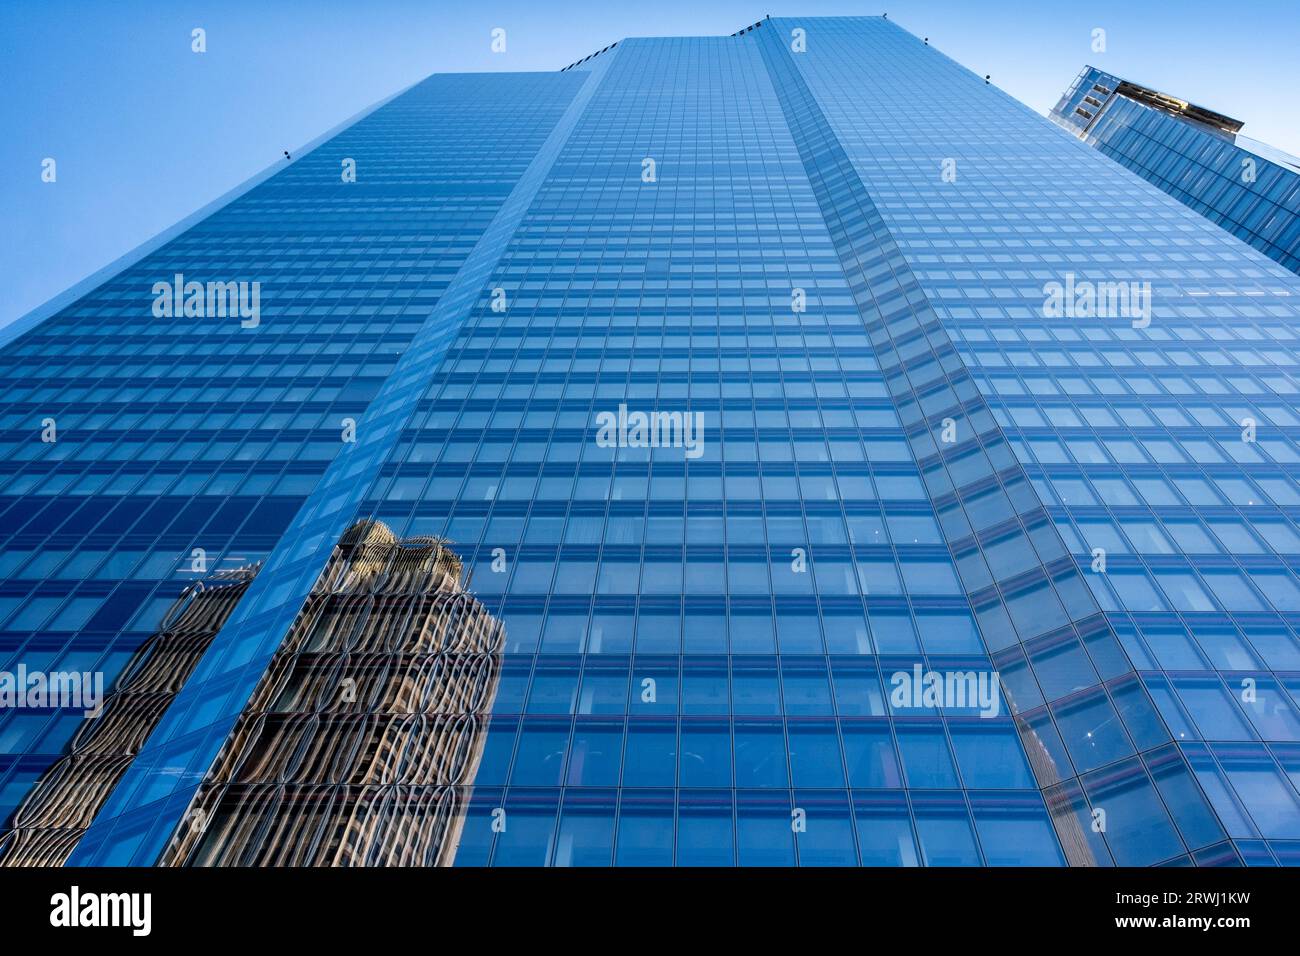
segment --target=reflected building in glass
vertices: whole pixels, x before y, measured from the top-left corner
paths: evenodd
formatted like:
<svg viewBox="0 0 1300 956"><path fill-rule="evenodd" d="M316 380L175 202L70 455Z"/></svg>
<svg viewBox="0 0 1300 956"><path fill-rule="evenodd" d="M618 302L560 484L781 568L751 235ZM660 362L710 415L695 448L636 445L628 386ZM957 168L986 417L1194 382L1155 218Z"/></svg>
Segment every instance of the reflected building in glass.
<svg viewBox="0 0 1300 956"><path fill-rule="evenodd" d="M434 76L381 105L14 338L4 349L0 648L10 669L95 670L114 676L205 562L263 564L74 847L69 864L229 863L531 865L1277 865L1300 859L1300 486L1300 279L883 18L765 19L729 37L625 39L555 73ZM407 722L395 737L336 715L276 716L311 653L328 657L330 687L368 666L304 626L334 551L360 520L455 551L465 589L503 643L476 649L491 660L490 714L472 734L454 808L360 795L341 755L439 750ZM0 786L7 814L63 752L82 714L18 709L0 718ZM187 281L261 281L259 322L199 312L154 317L152 287L181 273ZM314 809L356 796L333 854L307 850L339 829ZM404 814L449 821L435 853ZM289 750L332 755L307 773L283 759ZM367 637L390 651L405 630Z"/></svg>

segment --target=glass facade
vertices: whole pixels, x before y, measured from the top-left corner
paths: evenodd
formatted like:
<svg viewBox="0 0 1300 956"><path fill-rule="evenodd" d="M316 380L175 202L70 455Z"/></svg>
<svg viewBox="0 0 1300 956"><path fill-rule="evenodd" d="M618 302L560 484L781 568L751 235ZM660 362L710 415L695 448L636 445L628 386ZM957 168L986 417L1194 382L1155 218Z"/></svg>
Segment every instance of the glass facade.
<svg viewBox="0 0 1300 956"><path fill-rule="evenodd" d="M344 530L361 518L454 542L476 598L506 626L500 680L455 859L456 865L1198 865L1295 863L1300 849L1300 489L1297 485L1300 279L884 19L767 19L728 38L629 38L559 73L432 76L5 348L1 650L14 664L125 660L186 582L192 549L266 563L72 855L72 864L151 864L158 861ZM152 318L150 285L174 274L263 280L264 320ZM16 711L0 719L0 792L10 808L61 750L81 716ZM42 418L59 422L58 441L41 442ZM357 182L339 181L344 159L356 158Z"/></svg>
<svg viewBox="0 0 1300 956"><path fill-rule="evenodd" d="M1092 67L1085 67L1051 112L1050 118L1095 148L1292 271L1300 274L1300 159L1239 134L1242 123L1132 84Z"/></svg>

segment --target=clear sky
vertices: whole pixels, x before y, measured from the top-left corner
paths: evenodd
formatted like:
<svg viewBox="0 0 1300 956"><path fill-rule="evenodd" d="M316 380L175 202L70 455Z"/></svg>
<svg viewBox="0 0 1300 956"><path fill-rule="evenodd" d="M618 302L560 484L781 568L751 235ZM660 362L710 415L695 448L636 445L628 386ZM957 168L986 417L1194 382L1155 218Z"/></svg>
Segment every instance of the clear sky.
<svg viewBox="0 0 1300 956"><path fill-rule="evenodd" d="M1085 62L1243 120L1245 134L1300 155L1300 110L1296 103L1300 3L1295 0L1089 0L871 0L857 3L796 0L206 0L0 0L0 327L15 319L174 223L358 111L433 72L555 70L625 36L728 34L765 16L876 15L883 13L1042 113L1048 110ZM491 53L490 34L495 26L506 29L506 53ZM206 30L207 53L191 52L191 29ZM57 182L40 181L44 157L57 159ZM1106 30L1106 52L1091 52L1093 29Z"/></svg>

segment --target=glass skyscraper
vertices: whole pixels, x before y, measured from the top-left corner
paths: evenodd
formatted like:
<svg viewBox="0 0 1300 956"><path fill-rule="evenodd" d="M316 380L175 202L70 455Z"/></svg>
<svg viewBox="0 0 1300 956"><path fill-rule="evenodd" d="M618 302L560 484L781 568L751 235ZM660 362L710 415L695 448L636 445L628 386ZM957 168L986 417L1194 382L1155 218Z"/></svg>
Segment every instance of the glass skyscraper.
<svg viewBox="0 0 1300 956"><path fill-rule="evenodd" d="M1241 134L1240 121L1086 66L1049 114L1053 121L1292 271L1300 274L1300 159Z"/></svg>
<svg viewBox="0 0 1300 956"><path fill-rule="evenodd" d="M1300 861L1300 400L1300 278L883 18L766 19L725 38L627 38L557 73L436 75L381 105L4 346L0 669L117 675L188 586L221 570L263 562L70 851L73 866L194 862L196 808L240 776L229 761L251 720L324 719L357 658L334 651L317 701L280 703L264 692L359 521L454 552L468 591L505 634L492 648L492 711L458 787L460 814L435 862L462 865L1278 865ZM86 717L65 706L0 711L1 826L58 761ZM262 773L272 786L348 787L323 769L316 778ZM220 860L242 859L243 844L223 836Z"/></svg>

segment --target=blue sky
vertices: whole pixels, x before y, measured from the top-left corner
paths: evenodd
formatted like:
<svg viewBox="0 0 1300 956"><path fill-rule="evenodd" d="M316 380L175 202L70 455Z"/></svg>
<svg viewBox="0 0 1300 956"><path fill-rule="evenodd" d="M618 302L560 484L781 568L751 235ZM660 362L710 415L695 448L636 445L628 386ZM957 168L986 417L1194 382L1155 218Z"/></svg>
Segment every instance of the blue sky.
<svg viewBox="0 0 1300 956"><path fill-rule="evenodd" d="M1300 111L1295 105L1300 6L1295 0L1147 0L1121 3L1048 0L875 0L871 2L638 0L219 0L5 0L0 7L0 169L0 327L8 323L184 217L368 105L434 72L557 69L627 35L726 35L765 16L874 15L882 12L1037 110L1045 113L1085 62L1246 121L1245 134L1300 155ZM493 55L489 45L493 27L507 29L507 53ZM207 53L190 52L192 28L207 30ZM41 183L41 161L57 159L57 183ZM1098 26L1106 31L1106 53L1091 52L1091 33Z"/></svg>

